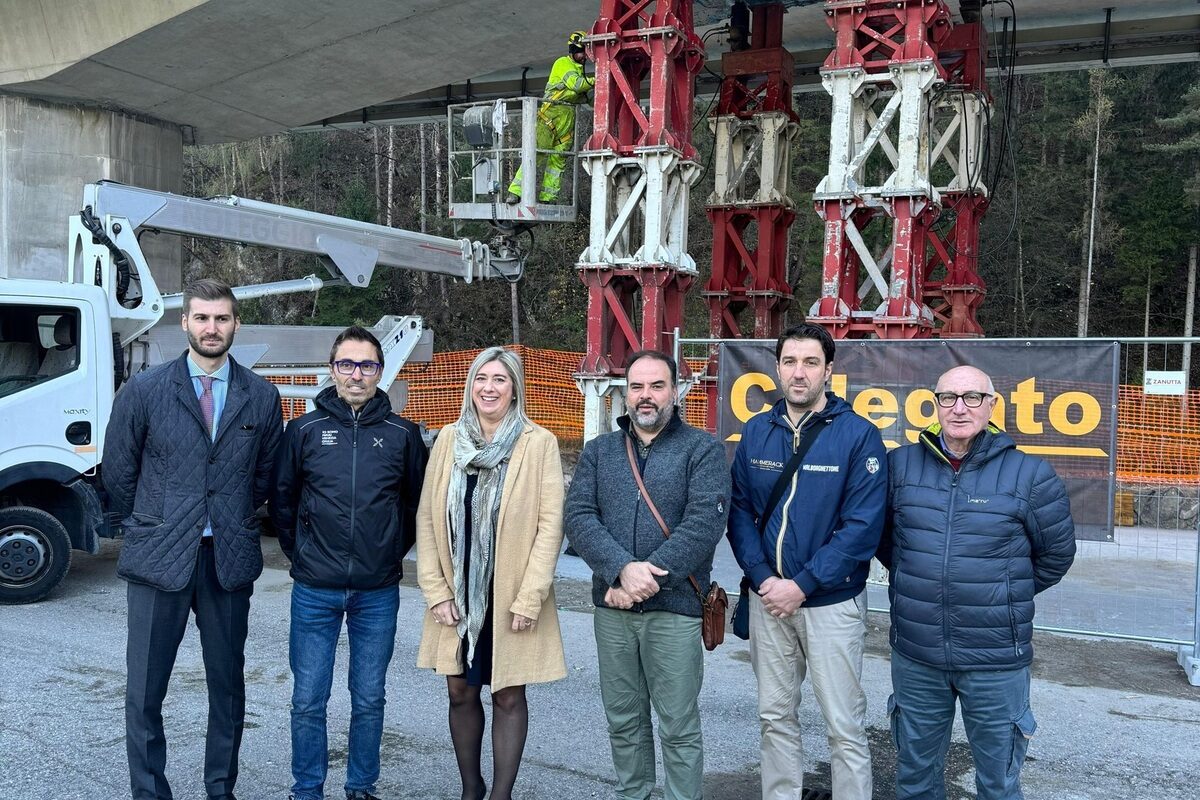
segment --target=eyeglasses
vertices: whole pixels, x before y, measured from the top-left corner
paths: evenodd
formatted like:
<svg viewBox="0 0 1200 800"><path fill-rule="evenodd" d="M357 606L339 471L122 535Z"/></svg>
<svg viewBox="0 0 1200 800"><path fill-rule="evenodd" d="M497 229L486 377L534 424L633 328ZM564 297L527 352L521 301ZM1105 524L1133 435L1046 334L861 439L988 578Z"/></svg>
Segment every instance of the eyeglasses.
<svg viewBox="0 0 1200 800"><path fill-rule="evenodd" d="M939 392L934 395L939 406L946 408L953 408L960 398L966 407L971 408L977 408L981 406L986 398L990 398L994 396L990 393L978 392L968 392L960 394L949 392Z"/></svg>
<svg viewBox="0 0 1200 800"><path fill-rule="evenodd" d="M342 375L352 375L357 368L364 377L372 377L376 375L380 372L382 365L378 362L369 360L363 361L356 361L344 359L331 362L332 366Z"/></svg>

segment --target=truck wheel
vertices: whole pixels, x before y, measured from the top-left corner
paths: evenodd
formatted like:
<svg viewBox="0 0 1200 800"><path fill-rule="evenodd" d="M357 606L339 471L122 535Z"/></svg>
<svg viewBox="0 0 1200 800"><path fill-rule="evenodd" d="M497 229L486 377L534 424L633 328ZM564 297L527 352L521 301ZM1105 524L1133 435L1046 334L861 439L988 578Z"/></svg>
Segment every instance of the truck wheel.
<svg viewBox="0 0 1200 800"><path fill-rule="evenodd" d="M69 537L63 525L53 516L39 509L23 506L0 508L0 604L14 604L35 602L44 598L57 586L69 569L71 558L71 546Z"/></svg>

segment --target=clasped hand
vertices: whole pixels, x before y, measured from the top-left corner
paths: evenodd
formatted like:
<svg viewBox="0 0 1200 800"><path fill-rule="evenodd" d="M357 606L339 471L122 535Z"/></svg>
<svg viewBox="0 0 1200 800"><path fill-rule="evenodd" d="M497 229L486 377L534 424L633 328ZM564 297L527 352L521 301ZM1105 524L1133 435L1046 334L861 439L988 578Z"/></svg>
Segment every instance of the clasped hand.
<svg viewBox="0 0 1200 800"><path fill-rule="evenodd" d="M764 580L759 587L759 595L766 611L777 618L783 618L791 615L802 605L806 598L805 594L793 580L787 580L772 576Z"/></svg>
<svg viewBox="0 0 1200 800"><path fill-rule="evenodd" d="M629 610L635 603L643 602L658 592L660 587L656 577L663 577L669 574L668 571L646 561L635 561L624 565L619 574L619 586L608 588L604 601L607 606Z"/></svg>
<svg viewBox="0 0 1200 800"><path fill-rule="evenodd" d="M436 623L447 626L456 626L461 618L460 613L454 600L446 600L434 606L431 611ZM513 632L521 632L534 629L537 623L535 619L518 614L513 614L513 619L511 625Z"/></svg>

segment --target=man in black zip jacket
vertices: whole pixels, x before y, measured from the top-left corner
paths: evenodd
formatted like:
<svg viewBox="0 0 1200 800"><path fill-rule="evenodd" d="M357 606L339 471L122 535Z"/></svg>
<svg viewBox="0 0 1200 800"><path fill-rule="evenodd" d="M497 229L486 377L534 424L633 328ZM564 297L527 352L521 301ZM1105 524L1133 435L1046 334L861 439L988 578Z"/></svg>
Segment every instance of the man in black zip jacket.
<svg viewBox="0 0 1200 800"><path fill-rule="evenodd" d="M326 708L331 689L335 655L343 617L348 628L351 711L345 791L347 800L378 800L373 793L378 779L385 698L385 674L393 653L402 558L415 540L415 517L428 454L417 426L393 414L387 395L377 388L383 369L382 347L372 332L354 325L339 334L331 350L330 369L335 385L317 395L316 410L289 423L277 462L271 511L281 547L290 560L293 580L289 658L294 680L291 717L293 800L323 800L328 763Z"/></svg>

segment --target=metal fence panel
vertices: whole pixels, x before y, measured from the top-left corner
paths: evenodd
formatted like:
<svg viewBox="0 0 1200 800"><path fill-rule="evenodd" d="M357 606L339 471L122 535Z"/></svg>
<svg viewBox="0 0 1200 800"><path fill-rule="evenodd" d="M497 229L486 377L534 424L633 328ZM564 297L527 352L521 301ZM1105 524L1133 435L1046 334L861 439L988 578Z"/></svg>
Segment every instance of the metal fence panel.
<svg viewBox="0 0 1200 800"><path fill-rule="evenodd" d="M1050 344L1080 353L1080 365L1088 353L1105 346L1119 348L1107 366L1093 361L1071 379L1049 378L1043 358L1020 359L1003 370L1011 380L996 387L1012 408L1023 374L1038 378L1036 388L1047 395L1041 409L1047 413L1052 398L1079 391L1101 400L1114 424L1108 429L1096 428L1111 437L1103 448L1112 460L1093 458L1055 467L1092 486L1088 492L1072 494L1072 510L1076 518L1109 520L1102 530L1085 528L1074 565L1062 583L1037 597L1038 629L1177 644L1193 658L1200 658L1200 618L1197 613L1200 532L1200 391L1186 388L1195 383L1187 347L1200 339L1061 340L984 340L948 342L927 352L942 354L921 375L912 370L913 390L928 387L939 373L958 363L976 363L984 347L1002 345L1028 347L1031 354L1045 355ZM703 372L720 340L680 339L679 352L700 374L687 400L689 419L704 420L710 402L728 408L736 375L722 375L719 389L714 376ZM863 389L900 389L893 356L912 342L839 342L839 360L847 359L856 348L882 348L883 357L871 359L880 374L868 381L846 381L832 387L852 402ZM886 573L876 565L877 584L869 592L873 609L886 608ZM767 364L758 372L774 379L773 341L732 340L761 347ZM1064 411L1068 427L1082 421L1078 407ZM770 392L751 403L757 412ZM904 402L898 395L897 414L903 415Z"/></svg>

